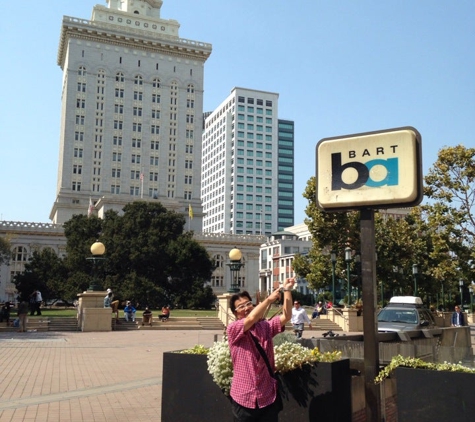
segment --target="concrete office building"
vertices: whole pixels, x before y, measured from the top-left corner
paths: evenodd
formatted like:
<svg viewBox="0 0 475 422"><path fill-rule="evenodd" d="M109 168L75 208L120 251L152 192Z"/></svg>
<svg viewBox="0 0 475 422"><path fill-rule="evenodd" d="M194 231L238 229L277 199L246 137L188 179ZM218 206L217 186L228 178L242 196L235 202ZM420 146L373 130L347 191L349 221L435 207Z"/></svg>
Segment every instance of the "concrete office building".
<svg viewBox="0 0 475 422"><path fill-rule="evenodd" d="M235 87L231 93L206 119L204 125L202 152L202 182L201 195L204 213L203 224L203 232L258 235L268 235L287 226L293 225L294 219L293 175L294 169L294 126L292 121L278 119L278 94L269 92Z"/></svg>
<svg viewBox="0 0 475 422"><path fill-rule="evenodd" d="M204 63L211 53L211 44L179 38L179 24L176 20L165 20L160 17L161 0L106 0L107 6L95 5L90 20L63 16L57 62L63 71L63 82L57 196L49 216L53 223L62 224L76 214L87 214L91 198L94 212L100 216L109 209L120 211L127 203L138 199L159 201L169 209L188 215L190 205L193 211L191 230L201 231L202 212L200 196L201 178L201 146Z"/></svg>

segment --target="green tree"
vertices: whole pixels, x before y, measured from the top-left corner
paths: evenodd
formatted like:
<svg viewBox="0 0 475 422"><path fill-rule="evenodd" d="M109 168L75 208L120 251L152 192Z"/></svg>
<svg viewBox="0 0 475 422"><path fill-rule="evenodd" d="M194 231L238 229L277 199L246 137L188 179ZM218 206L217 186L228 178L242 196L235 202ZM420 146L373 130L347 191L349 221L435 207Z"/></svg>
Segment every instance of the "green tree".
<svg viewBox="0 0 475 422"><path fill-rule="evenodd" d="M425 185L424 193L430 200L429 204L424 206L428 226L432 234L433 246L432 257L440 264L432 269L433 276L442 282L450 289L457 290L459 278L468 281L475 280L475 148L467 148L462 145L451 147L446 147L438 151L438 158L425 177Z"/></svg>
<svg viewBox="0 0 475 422"><path fill-rule="evenodd" d="M23 273L16 275L13 281L22 300L27 300L30 294L35 290L39 290L42 294L43 300L54 299L62 299L72 303L74 296L69 295L65 281L67 278L67 270L62 259L51 248L47 248L39 252L35 251L32 256L31 260L25 264L25 270Z"/></svg>
<svg viewBox="0 0 475 422"><path fill-rule="evenodd" d="M205 249L193 239L191 233L183 232L185 220L182 215L168 210L159 203L148 203L141 200L125 205L122 215L114 211L107 211L103 220L93 217L76 216L65 225L65 233L67 238L68 265L77 288L78 281L85 283L79 287L86 288L88 284L86 275L91 274L93 269L86 258L91 255L89 248L98 238L106 247L103 264L96 270L99 279L104 280L103 289L111 287L120 300L128 299L143 306L159 307L166 304L178 304L185 306L190 303L190 297L203 295L205 282L210 278L213 268L212 263ZM209 302L215 300L211 295Z"/></svg>
<svg viewBox="0 0 475 422"><path fill-rule="evenodd" d="M0 267L2 264L6 264L8 263L11 256L11 252L10 250L11 246L10 243L7 238L3 237L0 237Z"/></svg>
<svg viewBox="0 0 475 422"><path fill-rule="evenodd" d="M312 288L317 289L326 288L330 289L332 282L332 264L330 258L330 254L333 249L336 253L337 259L335 268L336 278L342 282L345 290L347 283L347 264L345 260L344 251L346 247L350 247L352 251L357 253L360 249L360 215L357 211L334 213L328 213L321 210L316 206L315 195L315 178L310 178L304 195L309 201L306 211L308 217L305 221L312 235L313 246L307 255L297 256L294 261L294 268L297 274L306 278ZM422 263L417 262L417 257L426 254L425 250L430 243L421 225L423 221L414 217L402 219L395 219L375 212L376 252L377 259L376 272L377 280L385 286L386 291L407 294L412 294L414 287L412 275L412 264L417 263L422 267ZM350 284L356 286L358 279L358 264L353 260L350 264ZM428 281L421 276L421 287L423 291ZM421 211L417 207L413 210L416 214Z"/></svg>

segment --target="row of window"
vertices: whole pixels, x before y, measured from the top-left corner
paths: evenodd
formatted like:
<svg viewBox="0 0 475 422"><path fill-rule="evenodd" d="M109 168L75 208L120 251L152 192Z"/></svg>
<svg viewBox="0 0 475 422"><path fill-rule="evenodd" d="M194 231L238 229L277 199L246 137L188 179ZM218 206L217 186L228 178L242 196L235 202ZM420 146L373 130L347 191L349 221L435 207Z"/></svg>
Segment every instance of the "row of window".
<svg viewBox="0 0 475 422"><path fill-rule="evenodd" d="M247 104L249 104L264 105L264 100L260 99L255 99L252 97L248 97L247 100ZM243 96L238 96L238 103L244 103L246 102L246 98ZM267 107L272 107L272 101L270 100L265 100L265 105Z"/></svg>

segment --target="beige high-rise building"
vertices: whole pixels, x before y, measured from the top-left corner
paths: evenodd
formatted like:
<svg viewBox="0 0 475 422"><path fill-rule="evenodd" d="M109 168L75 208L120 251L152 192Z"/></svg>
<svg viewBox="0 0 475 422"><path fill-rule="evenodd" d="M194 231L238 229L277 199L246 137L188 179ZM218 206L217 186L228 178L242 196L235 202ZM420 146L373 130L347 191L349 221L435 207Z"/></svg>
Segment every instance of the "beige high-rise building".
<svg viewBox="0 0 475 422"><path fill-rule="evenodd" d="M201 174L201 139L203 115L204 64L211 53L211 44L179 38L179 22L160 18L161 0L106 0L107 6L94 5L91 20L67 16L63 17L58 54L58 64L63 71L63 80L57 196L50 214L50 220L61 225L75 214L86 214L89 209L100 216L110 209L119 211L129 202L140 199L160 202L169 209L188 215L194 214L187 227L196 231L202 230L202 209L200 196Z"/></svg>

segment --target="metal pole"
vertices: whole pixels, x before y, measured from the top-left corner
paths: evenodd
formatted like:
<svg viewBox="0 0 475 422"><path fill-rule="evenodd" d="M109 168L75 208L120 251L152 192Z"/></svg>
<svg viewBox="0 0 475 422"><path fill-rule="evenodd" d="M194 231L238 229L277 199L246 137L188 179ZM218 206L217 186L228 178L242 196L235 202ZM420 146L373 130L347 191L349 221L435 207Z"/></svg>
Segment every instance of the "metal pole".
<svg viewBox="0 0 475 422"><path fill-rule="evenodd" d="M336 264L332 259L332 301L335 305L335 264Z"/></svg>
<svg viewBox="0 0 475 422"><path fill-rule="evenodd" d="M363 316L364 342L364 365L365 387L366 417L366 422L379 422L382 420L381 413L381 392L379 386L375 385L374 380L379 371L379 349L377 325L376 312L377 292L376 271L375 225L374 218L374 210L370 209L362 209L360 216L361 242L362 283L364 311Z"/></svg>
<svg viewBox="0 0 475 422"><path fill-rule="evenodd" d="M347 261L347 287L348 303L348 307L350 307L351 303L351 299L350 282L350 263L351 262Z"/></svg>

